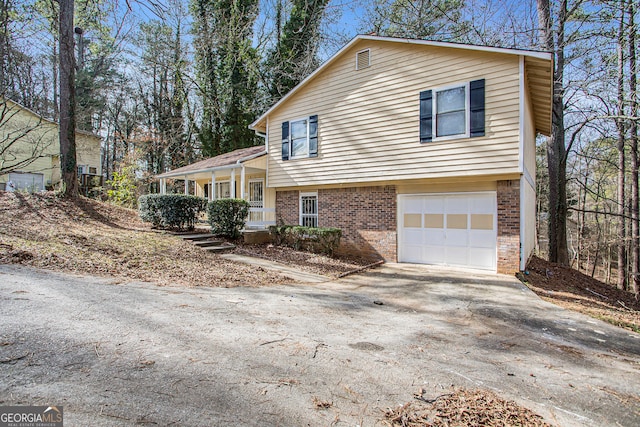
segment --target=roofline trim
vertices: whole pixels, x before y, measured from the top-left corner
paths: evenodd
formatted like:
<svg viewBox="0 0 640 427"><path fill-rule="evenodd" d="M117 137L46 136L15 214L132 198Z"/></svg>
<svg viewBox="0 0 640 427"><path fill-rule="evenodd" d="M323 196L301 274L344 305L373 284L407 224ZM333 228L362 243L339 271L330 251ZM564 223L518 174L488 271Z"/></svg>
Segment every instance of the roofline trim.
<svg viewBox="0 0 640 427"><path fill-rule="evenodd" d="M192 171L184 172L174 172L170 171L155 176L156 179L177 177L178 176L185 176L207 172L211 172L221 170L230 170L240 168L243 162L268 154L264 151L242 158L233 163L227 165L205 168Z"/></svg>
<svg viewBox="0 0 640 427"><path fill-rule="evenodd" d="M256 131L256 126L268 116L271 112L282 104L308 82L330 65L342 55L342 53L361 40L383 41L431 46L453 48L496 53L533 57L534 58L553 61L553 55L549 52L502 48L475 45L456 43L414 39L365 35L360 34L356 36L339 50L308 76L286 94L257 119L249 125L249 129Z"/></svg>

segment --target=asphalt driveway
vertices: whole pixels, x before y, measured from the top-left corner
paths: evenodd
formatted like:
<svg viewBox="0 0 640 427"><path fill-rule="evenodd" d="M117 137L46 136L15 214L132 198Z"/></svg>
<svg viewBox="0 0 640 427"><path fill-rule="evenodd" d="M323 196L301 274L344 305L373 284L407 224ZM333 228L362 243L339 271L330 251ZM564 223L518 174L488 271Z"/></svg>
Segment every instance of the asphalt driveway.
<svg viewBox="0 0 640 427"><path fill-rule="evenodd" d="M143 283L117 283L107 279L66 275L0 264L0 405L26 404L63 405L67 426L86 425L351 425L378 425L384 409L408 402L420 387L433 397L445 393L451 385L490 389L543 415L551 423L566 426L640 426L640 336L544 302L514 279L406 265L386 265L374 271L326 283L264 288L196 288L160 287ZM330 408L316 409L316 401L330 402Z"/></svg>

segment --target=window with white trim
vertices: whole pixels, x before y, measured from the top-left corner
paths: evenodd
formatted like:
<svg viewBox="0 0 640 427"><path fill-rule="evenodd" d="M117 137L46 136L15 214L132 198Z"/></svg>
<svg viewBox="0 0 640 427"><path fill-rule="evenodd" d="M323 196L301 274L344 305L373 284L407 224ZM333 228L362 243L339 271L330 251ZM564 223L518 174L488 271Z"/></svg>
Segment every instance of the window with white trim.
<svg viewBox="0 0 640 427"><path fill-rule="evenodd" d="M230 191L231 187L230 185L230 181L216 181L215 184L215 198L218 199L226 199L231 198L231 194Z"/></svg>
<svg viewBox="0 0 640 427"><path fill-rule="evenodd" d="M300 225L310 227L318 227L318 200L317 193L313 192L314 193L300 193Z"/></svg>
<svg viewBox="0 0 640 427"><path fill-rule="evenodd" d="M459 136L467 136L467 119L469 106L467 85L455 87L442 90L435 90L434 105L433 111L436 111L434 129L435 138Z"/></svg>
<svg viewBox="0 0 640 427"><path fill-rule="evenodd" d="M290 122L291 144L291 158L308 157L309 149L309 121L306 117L305 119Z"/></svg>
<svg viewBox="0 0 640 427"><path fill-rule="evenodd" d="M450 139L480 137L485 136L485 79L480 79L469 82L431 89L420 92L420 142L425 142Z"/></svg>
<svg viewBox="0 0 640 427"><path fill-rule="evenodd" d="M311 116L282 123L282 160L286 160L315 157L318 157L318 115Z"/></svg>

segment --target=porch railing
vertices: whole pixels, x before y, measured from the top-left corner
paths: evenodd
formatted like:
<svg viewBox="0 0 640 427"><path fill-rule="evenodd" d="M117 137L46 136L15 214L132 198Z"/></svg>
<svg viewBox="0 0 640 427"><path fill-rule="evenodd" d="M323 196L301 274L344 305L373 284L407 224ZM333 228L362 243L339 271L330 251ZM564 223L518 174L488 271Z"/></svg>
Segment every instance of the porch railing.
<svg viewBox="0 0 640 427"><path fill-rule="evenodd" d="M275 208L259 208L251 207L249 210L249 216L245 228L256 229L261 229L266 228L271 225L276 225L275 214Z"/></svg>

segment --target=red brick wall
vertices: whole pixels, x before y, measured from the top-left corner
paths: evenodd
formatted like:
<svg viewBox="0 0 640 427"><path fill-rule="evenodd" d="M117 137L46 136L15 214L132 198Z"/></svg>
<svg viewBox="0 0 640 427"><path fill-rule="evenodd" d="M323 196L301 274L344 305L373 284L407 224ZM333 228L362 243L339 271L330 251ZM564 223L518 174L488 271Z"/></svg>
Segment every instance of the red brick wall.
<svg viewBox="0 0 640 427"><path fill-rule="evenodd" d="M292 191L276 191L276 220L277 224L290 225L299 224L299 193L296 189Z"/></svg>
<svg viewBox="0 0 640 427"><path fill-rule="evenodd" d="M395 186L380 186L376 187L356 187L318 190L319 210L319 226L342 228L342 234L340 253L357 253L368 257L396 262L396 195Z"/></svg>
<svg viewBox="0 0 640 427"><path fill-rule="evenodd" d="M520 187L518 180L497 181L497 221L498 225L497 236L497 267L498 273L513 274L519 270L520 258Z"/></svg>
<svg viewBox="0 0 640 427"><path fill-rule="evenodd" d="M339 252L345 254L355 254L377 259L383 259L390 262L396 262L396 192L394 186L380 186L378 187L355 187L318 190L318 226L323 227L336 227L342 229L341 245ZM276 218L279 223L290 224L299 224L299 191L276 191Z"/></svg>

